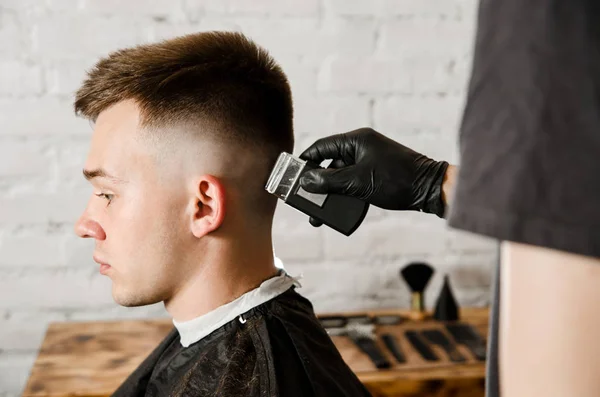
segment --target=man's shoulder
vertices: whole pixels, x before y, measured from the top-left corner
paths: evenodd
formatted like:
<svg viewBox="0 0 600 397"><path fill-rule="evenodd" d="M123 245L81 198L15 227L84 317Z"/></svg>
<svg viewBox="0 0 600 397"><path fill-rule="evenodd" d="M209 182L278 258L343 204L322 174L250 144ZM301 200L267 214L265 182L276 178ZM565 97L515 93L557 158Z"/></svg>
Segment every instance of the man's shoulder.
<svg viewBox="0 0 600 397"><path fill-rule="evenodd" d="M313 307L309 300L297 293L293 288L274 299L271 305L271 310L263 317L264 325L268 335L270 353L274 366L274 372L281 396L303 396L307 395L316 396L369 396L368 392L344 360L330 337L320 323L314 312Z"/></svg>

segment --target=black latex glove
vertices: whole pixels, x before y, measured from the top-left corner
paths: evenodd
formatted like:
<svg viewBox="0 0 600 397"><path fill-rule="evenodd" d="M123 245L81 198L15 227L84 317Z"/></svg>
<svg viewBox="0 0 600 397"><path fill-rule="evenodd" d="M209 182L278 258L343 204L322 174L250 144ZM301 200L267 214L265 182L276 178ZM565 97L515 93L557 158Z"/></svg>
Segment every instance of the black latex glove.
<svg viewBox="0 0 600 397"><path fill-rule="evenodd" d="M369 128L363 128L346 133L329 136L318 140L301 154L300 158L320 164L323 160L334 159L327 169L306 171L300 179L301 186L307 191L315 193L334 193L354 196L380 208L392 210L416 210L434 214L444 217L445 208L442 198L442 182L449 163L442 161L435 161ZM320 226L320 221L311 218L310 223L314 226Z"/></svg>

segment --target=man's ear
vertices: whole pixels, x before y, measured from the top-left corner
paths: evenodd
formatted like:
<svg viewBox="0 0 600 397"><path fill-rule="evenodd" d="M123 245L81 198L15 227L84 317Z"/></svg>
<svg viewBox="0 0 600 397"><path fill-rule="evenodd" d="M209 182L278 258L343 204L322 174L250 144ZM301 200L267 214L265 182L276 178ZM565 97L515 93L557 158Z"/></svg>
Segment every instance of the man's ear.
<svg viewBox="0 0 600 397"><path fill-rule="evenodd" d="M197 181L195 186L196 200L191 226L194 236L199 238L212 232L220 227L224 220L226 203L225 194L225 189L223 185L216 177L209 175L203 175Z"/></svg>

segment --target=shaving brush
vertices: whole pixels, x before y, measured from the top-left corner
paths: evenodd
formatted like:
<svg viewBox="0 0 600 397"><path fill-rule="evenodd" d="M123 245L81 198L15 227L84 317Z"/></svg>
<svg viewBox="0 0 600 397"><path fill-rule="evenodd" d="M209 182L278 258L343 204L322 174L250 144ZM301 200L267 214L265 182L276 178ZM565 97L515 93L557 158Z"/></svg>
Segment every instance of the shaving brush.
<svg viewBox="0 0 600 397"><path fill-rule="evenodd" d="M414 320L423 320L425 317L424 290L435 270L427 263L417 262L409 264L400 270L401 277L402 277L408 285L412 292L411 299L411 305L410 318Z"/></svg>

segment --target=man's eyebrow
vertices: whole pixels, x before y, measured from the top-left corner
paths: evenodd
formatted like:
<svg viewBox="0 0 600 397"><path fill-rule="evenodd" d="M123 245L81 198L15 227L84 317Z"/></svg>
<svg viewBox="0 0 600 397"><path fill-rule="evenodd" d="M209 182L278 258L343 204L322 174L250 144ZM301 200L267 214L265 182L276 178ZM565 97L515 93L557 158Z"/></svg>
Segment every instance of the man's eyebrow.
<svg viewBox="0 0 600 397"><path fill-rule="evenodd" d="M105 178L117 183L124 183L125 181L109 174L103 169L101 168L97 168L99 169L88 170L84 169L83 172L84 177L89 181L95 178Z"/></svg>

